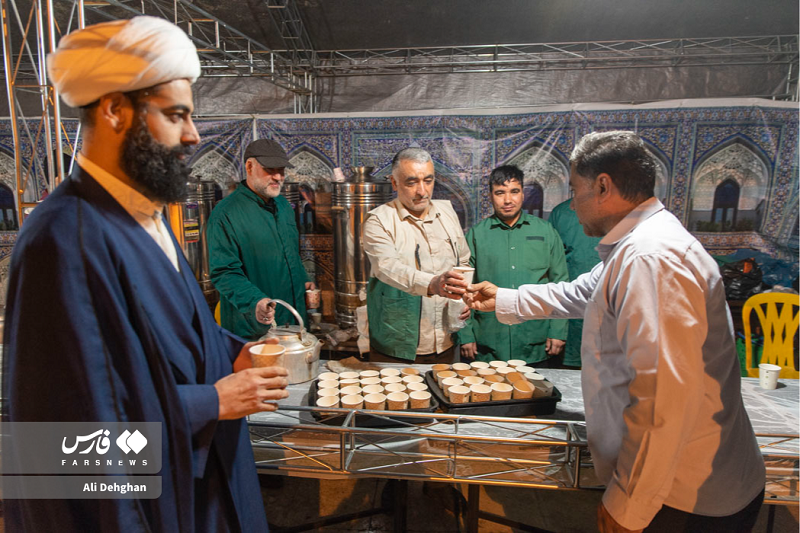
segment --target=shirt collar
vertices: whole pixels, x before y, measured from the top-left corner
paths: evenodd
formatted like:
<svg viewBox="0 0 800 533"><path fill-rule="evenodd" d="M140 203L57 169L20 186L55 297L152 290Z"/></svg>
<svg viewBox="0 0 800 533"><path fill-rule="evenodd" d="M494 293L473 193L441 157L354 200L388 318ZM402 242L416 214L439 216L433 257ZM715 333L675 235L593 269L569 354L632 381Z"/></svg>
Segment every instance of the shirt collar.
<svg viewBox="0 0 800 533"><path fill-rule="evenodd" d="M515 226L510 226L499 218L496 214L491 215L492 222L491 223L491 227L493 228L498 226L509 229L513 229L522 225L523 224L530 224L530 217L534 216L522 211L519 218L514 225Z"/></svg>
<svg viewBox="0 0 800 533"><path fill-rule="evenodd" d="M409 217L416 221L428 222L433 220L441 214L431 199L429 209L425 219L420 219L411 213L402 203L398 197L394 200L399 219L404 220Z"/></svg>
<svg viewBox="0 0 800 533"><path fill-rule="evenodd" d="M638 205L611 229L601 240L596 248L602 260L606 259L617 244L640 224L666 207L655 197L651 197Z"/></svg>
<svg viewBox="0 0 800 533"><path fill-rule="evenodd" d="M88 173L137 221L143 218L154 218L156 214L162 214L164 203L152 201L142 194L90 160L80 152L77 157L78 164Z"/></svg>

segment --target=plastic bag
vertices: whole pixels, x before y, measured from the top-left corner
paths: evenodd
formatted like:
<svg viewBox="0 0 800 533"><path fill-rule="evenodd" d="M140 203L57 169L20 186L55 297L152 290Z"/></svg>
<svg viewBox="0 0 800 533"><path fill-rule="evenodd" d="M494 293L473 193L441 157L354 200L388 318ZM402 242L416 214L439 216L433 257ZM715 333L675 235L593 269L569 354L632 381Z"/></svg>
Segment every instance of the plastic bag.
<svg viewBox="0 0 800 533"><path fill-rule="evenodd" d="M761 292L766 288L762 285L763 274L756 261L752 258L748 258L739 261L728 263L722 266L720 270L725 288L726 296L727 300L745 300L754 294Z"/></svg>

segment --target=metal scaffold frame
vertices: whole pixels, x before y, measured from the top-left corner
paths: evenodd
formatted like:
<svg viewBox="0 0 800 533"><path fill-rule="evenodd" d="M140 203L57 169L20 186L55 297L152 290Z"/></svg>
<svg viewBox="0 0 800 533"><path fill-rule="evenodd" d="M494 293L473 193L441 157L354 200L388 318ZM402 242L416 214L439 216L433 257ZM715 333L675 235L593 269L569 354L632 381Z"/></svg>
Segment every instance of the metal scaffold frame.
<svg viewBox="0 0 800 533"><path fill-rule="evenodd" d="M17 220L21 225L26 211L36 206L40 199L40 183L48 191L52 191L60 182L64 174L62 141L71 142L62 122L58 92L49 84L46 66L46 55L55 50L59 36L53 13L53 0L35 0L31 2L27 18L23 18L14 0L0 0L0 20L2 24L5 79L15 151ZM35 116L26 116L18 98L22 93L37 94L41 100L41 113ZM79 11L78 24L82 27L84 20L82 14L83 0L75 0L72 12ZM25 163L21 140L25 136L29 142L32 152ZM12 36L12 30L15 26L21 36L16 55ZM71 15L66 31L70 30L73 20ZM35 153L43 147L45 154Z"/></svg>
<svg viewBox="0 0 800 533"><path fill-rule="evenodd" d="M542 419L395 411L354 410L282 405L279 410L266 416L251 417L248 423L258 471L263 473L327 478L332 477L354 478L367 477L568 490L604 488L595 476L585 434L585 423ZM799 491L800 437L796 434L756 434L767 470L765 501L774 504L797 504ZM303 413L314 414L312 422Z"/></svg>
<svg viewBox="0 0 800 533"><path fill-rule="evenodd" d="M680 67L696 66L770 64L798 64L798 35L779 35L775 36L609 41L489 45L443 47L316 51L319 62L317 69L320 76L384 74L407 74L508 71Z"/></svg>
<svg viewBox="0 0 800 533"><path fill-rule="evenodd" d="M315 88L312 61L304 59L305 55L300 48L287 51L276 51L249 37L237 29L204 10L185 0L105 0L101 2L86 3L87 10L111 21L128 16L147 15L160 17L170 21L185 30L197 47L204 77L259 77L293 93L295 97L295 113L315 113ZM293 22L299 14L286 15L292 20L292 24L286 24L286 30L294 35L301 30L304 37L300 42L304 45L309 42L302 27ZM297 12L293 2L283 0L283 2L267 1L279 12Z"/></svg>
<svg viewBox="0 0 800 533"><path fill-rule="evenodd" d="M60 37L85 24L85 14L90 13L105 21L145 14L165 18L184 29L197 46L204 77L258 77L293 93L295 113L316 113L319 108L320 83L322 79L351 76L563 70L755 65L769 64L788 65L786 92L773 98L798 101L798 35L743 37L612 41L347 50L315 50L295 0L264 0L274 31L282 39L283 50L271 49L187 0L72 0L68 24L61 29L55 20L53 0L31 0L29 14L25 19L17 8L18 0L1 0L5 77L15 145L18 221L23 222L25 211L38 203L42 190L52 191L64 176L62 148L64 142L74 151L62 121L57 91L47 82L46 55L54 50ZM41 112L27 118L18 98L23 93L36 94L41 100ZM21 154L21 138L27 138L34 153ZM12 43L15 34L22 36L19 43Z"/></svg>

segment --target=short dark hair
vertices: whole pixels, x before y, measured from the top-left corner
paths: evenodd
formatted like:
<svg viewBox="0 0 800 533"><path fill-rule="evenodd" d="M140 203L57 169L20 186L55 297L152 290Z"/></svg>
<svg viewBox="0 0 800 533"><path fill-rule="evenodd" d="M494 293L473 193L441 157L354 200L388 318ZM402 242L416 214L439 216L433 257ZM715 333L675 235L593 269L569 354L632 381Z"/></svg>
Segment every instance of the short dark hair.
<svg viewBox="0 0 800 533"><path fill-rule="evenodd" d="M519 182L521 186L524 184L524 173L517 166L511 165L503 165L496 168L490 173L489 180L490 193L493 190L494 186L500 186L511 180L515 180Z"/></svg>
<svg viewBox="0 0 800 533"><path fill-rule="evenodd" d="M654 196L657 166L654 158L642 139L632 131L613 131L589 133L578 142L571 155L570 162L579 176L593 180L601 173L608 174L624 199L630 201L640 201Z"/></svg>

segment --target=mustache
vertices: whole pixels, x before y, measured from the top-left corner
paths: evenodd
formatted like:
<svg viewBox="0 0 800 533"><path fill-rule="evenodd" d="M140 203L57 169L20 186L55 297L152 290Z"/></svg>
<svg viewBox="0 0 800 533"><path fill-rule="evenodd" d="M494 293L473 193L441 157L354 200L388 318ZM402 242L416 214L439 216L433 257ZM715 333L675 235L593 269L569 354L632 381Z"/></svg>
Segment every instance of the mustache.
<svg viewBox="0 0 800 533"><path fill-rule="evenodd" d="M430 199L430 195L427 195L423 196L415 196L415 200L425 200Z"/></svg>

